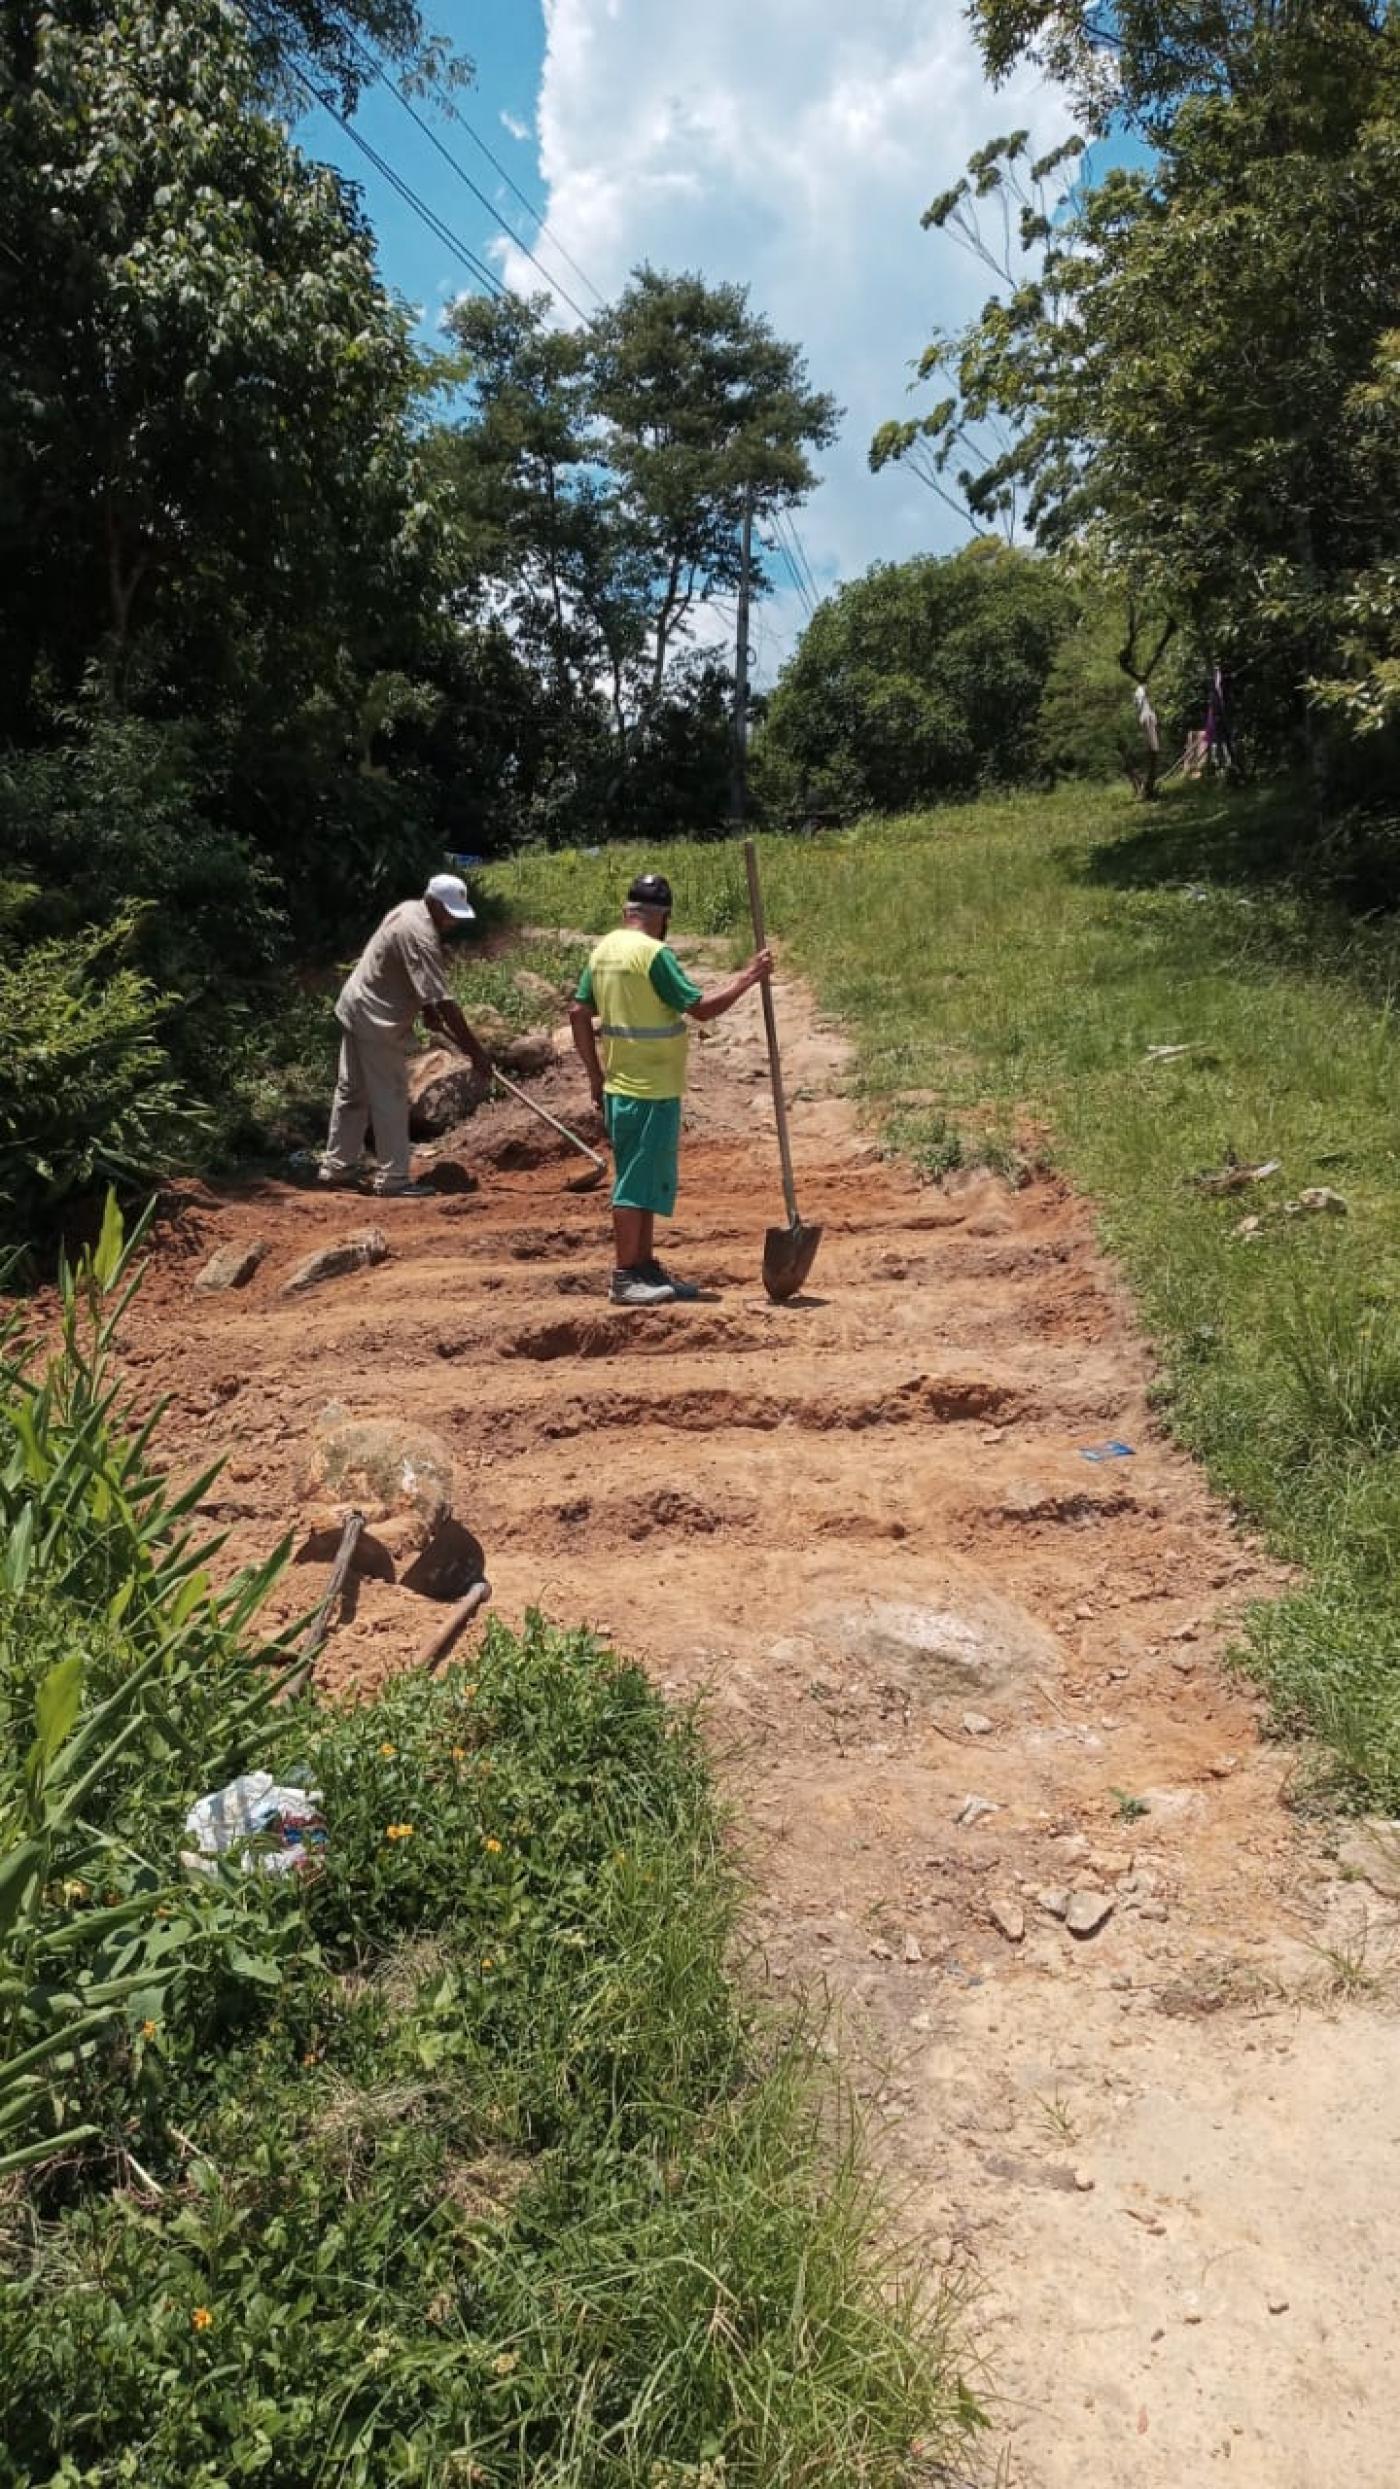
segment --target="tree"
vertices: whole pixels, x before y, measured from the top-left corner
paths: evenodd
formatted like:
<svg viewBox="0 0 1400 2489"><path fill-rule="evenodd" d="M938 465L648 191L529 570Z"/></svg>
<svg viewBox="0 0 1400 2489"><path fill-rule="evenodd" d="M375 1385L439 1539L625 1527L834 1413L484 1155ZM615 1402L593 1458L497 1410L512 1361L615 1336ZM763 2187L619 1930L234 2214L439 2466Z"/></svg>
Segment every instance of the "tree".
<svg viewBox="0 0 1400 2489"><path fill-rule="evenodd" d="M1034 775L1039 762L1038 717L1052 657L1073 616L1073 603L1049 564L985 537L954 556L877 566L821 605L773 694L758 759L767 795L799 810L892 811Z"/></svg>
<svg viewBox="0 0 1400 2489"><path fill-rule="evenodd" d="M159 675L187 701L263 680L284 699L324 677L328 647L367 644L366 612L422 592L421 548L432 523L416 475L406 416L420 375L404 324L377 283L368 233L342 183L303 159L256 109L256 72L235 18L215 0L188 0L177 10L138 0L94 29L54 11L42 23L31 77L11 91L0 181L0 528L0 729L22 730L37 696L71 700L98 650L119 701Z"/></svg>
<svg viewBox="0 0 1400 2489"><path fill-rule="evenodd" d="M1394 336L1400 329L1400 20L1376 20L1347 0L1321 0L1304 12L1226 12L1219 59L1204 45L1205 13L1150 10L1124 20L1135 92L1157 100L1159 156L1144 172L1113 171L1047 232L1028 233L1023 281L936 355L952 386L932 428L933 455L994 415L1003 440L965 480L972 510L995 513L1015 491L1040 542L1051 547L1091 536L1102 558L1142 599L1178 616L1204 654L1228 664L1262 742L1297 736L1310 748L1324 795L1327 755L1316 730L1320 683L1339 712L1365 694L1386 715L1388 662L1400 648L1400 600L1393 591L1400 548L1400 406ZM1079 27L1078 11L1030 10L1040 27Z"/></svg>
<svg viewBox="0 0 1400 2489"><path fill-rule="evenodd" d="M575 815L594 812L599 826L634 809L648 776L643 754L667 747L664 782L672 787L678 754L693 752L699 785L712 786L715 667L691 664L698 613L738 586L745 495L759 518L796 504L815 482L807 453L831 440L836 416L830 399L809 389L800 356L749 309L745 291L643 269L587 330L554 327L549 300L463 298L450 314L471 406L466 421L440 435L435 455L452 488L465 569L458 600L465 613L500 612L520 650L544 675L557 729L557 769ZM674 694L691 682L701 705L694 737L679 730Z"/></svg>

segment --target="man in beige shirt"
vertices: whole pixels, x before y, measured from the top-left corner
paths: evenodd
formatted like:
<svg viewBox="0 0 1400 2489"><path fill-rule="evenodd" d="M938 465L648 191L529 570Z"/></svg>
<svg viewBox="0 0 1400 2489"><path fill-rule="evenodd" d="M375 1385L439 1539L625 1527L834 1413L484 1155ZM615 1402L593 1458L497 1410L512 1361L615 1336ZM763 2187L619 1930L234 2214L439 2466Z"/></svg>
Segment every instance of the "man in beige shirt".
<svg viewBox="0 0 1400 2489"><path fill-rule="evenodd" d="M380 1170L372 1189L381 1197L429 1198L430 1188L413 1183L410 1170L408 1048L416 1018L447 1034L473 1063L484 1087L490 1082L490 1059L449 992L444 933L475 918L464 883L454 875L434 875L423 897L400 904L383 920L339 994L335 1012L342 1032L339 1071L320 1183L331 1188L355 1184L370 1126Z"/></svg>

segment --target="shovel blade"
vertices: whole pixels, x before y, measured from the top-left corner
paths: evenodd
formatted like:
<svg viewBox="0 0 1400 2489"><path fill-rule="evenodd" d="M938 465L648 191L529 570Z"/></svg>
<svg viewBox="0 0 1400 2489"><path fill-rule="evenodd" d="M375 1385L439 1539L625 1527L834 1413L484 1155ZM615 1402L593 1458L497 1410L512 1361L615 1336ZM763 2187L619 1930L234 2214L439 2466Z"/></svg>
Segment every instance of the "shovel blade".
<svg viewBox="0 0 1400 2489"><path fill-rule="evenodd" d="M810 1273L822 1237L822 1228L795 1220L786 1227L768 1229L765 1236L762 1276L766 1293L773 1302L786 1302L798 1293Z"/></svg>

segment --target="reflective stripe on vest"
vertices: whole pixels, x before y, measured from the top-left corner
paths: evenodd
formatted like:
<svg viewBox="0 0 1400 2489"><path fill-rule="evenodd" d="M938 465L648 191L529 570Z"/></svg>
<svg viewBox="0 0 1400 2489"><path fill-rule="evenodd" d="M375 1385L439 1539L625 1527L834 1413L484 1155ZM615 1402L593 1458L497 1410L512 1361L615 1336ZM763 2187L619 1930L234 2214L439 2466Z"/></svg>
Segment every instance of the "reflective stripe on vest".
<svg viewBox="0 0 1400 2489"><path fill-rule="evenodd" d="M598 1034L609 1039L624 1039L638 1041L652 1041L670 1039L686 1034L684 1021L675 1020L656 1027L634 1026L605 1023L599 1023Z"/></svg>
<svg viewBox="0 0 1400 2489"><path fill-rule="evenodd" d="M614 1095L646 1099L679 1097L684 1091L689 1034L684 1020L657 995L650 981L650 967L662 945L633 926L622 926L603 938L589 960L607 1088Z"/></svg>

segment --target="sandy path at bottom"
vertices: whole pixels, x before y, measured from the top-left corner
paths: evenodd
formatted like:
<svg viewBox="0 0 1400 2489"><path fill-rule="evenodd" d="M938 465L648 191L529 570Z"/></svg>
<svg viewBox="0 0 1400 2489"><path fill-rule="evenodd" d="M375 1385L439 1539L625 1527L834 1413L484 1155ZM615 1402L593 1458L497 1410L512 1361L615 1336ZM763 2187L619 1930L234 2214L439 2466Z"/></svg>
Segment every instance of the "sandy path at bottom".
<svg viewBox="0 0 1400 2489"><path fill-rule="evenodd" d="M918 2259L974 2286L969 2311L994 2424L976 2474L1033 2489L1393 2488L1400 2437L1400 2029L1385 1992L1336 1994L1325 1948L1383 1975L1396 1914L1285 1811L1290 1755L1258 1741L1257 1707L1216 1661L1240 1607L1278 1582L1149 1418L1150 1361L1084 1205L1047 1179L1013 1195L985 1178L933 1191L877 1160L841 1093L846 1050L796 986L780 987L804 1212L827 1226L807 1301L775 1310L758 1287L760 1238L777 1196L757 1015L735 1014L699 1052L674 1256L715 1298L638 1317L605 1306L604 1200L570 1198L521 1109L491 1110L457 1138L482 1187L466 1199L383 1209L392 1258L290 1306L276 1292L294 1259L377 1212L265 1184L190 1209L129 1321L125 1353L141 1388L174 1390L163 1444L179 1460L233 1447L211 1504L241 1556L264 1552L298 1514L304 1457L322 1404L426 1422L453 1446L461 1518L484 1546L499 1613L597 1621L676 1693L709 1689L713 1735L756 1862L764 1975L831 1992ZM326 1685L370 1684L412 1652L441 1611L401 1583L368 1580L324 1657ZM195 1298L192 1253L259 1235L272 1249L245 1293ZM1055 1888L1102 1892L1113 1914L1081 1942L1037 1900ZM1137 1446L1133 1459L1091 1466L1079 1447L1111 1435ZM296 1571L283 1604L305 1606L321 1572ZM575 1078L561 1070L540 1094L577 1107ZM968 1795L997 1810L959 1824ZM1125 1821L1117 1791L1149 1809Z"/></svg>

